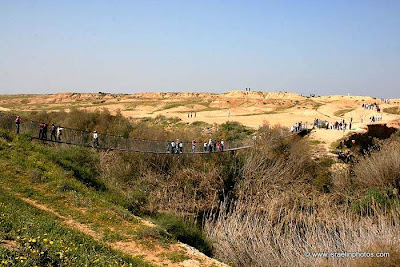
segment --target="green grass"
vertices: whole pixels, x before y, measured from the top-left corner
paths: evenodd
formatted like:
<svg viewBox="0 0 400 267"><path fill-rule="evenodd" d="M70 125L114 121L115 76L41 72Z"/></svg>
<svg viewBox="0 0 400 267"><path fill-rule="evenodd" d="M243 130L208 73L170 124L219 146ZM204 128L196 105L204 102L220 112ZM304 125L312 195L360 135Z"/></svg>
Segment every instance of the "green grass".
<svg viewBox="0 0 400 267"><path fill-rule="evenodd" d="M267 111L256 113L252 113L244 114L234 115L237 116L251 116L264 115L273 114L277 114L277 111L275 110L273 111Z"/></svg>
<svg viewBox="0 0 400 267"><path fill-rule="evenodd" d="M177 111L177 113L183 113L198 112L215 111L223 110L223 109L216 107L209 107L205 106L205 108L201 109L193 109L182 111Z"/></svg>
<svg viewBox="0 0 400 267"><path fill-rule="evenodd" d="M400 107L392 107L388 108L385 108L382 110L386 113L394 114L396 115L400 115Z"/></svg>
<svg viewBox="0 0 400 267"><path fill-rule="evenodd" d="M175 263L183 262L184 261L188 259L190 259L185 253L177 251L176 251L169 253L164 253L160 255L166 258Z"/></svg>
<svg viewBox="0 0 400 267"><path fill-rule="evenodd" d="M349 109L344 109L338 110L334 112L334 116L338 117L342 117L343 116L347 113L348 113L352 111L356 109L354 108L347 108Z"/></svg>
<svg viewBox="0 0 400 267"><path fill-rule="evenodd" d="M122 195L111 190L105 190L104 185L99 181L95 166L99 164L97 154L88 149L71 148L65 149L57 147L47 147L31 143L30 138L24 135L17 136L10 134L0 138L0 188L6 189L19 197L27 197L57 212L62 216L72 219L78 223L84 224L98 234L102 241L96 245L100 247L106 246L101 242L111 243L123 240L137 240L142 227L144 227L137 218L128 211L130 200ZM151 236L145 241L151 244L158 244L164 247L175 242L164 229L158 228L159 234ZM85 262L89 263L96 258L89 255L76 259L80 264L63 264L66 265L83 266ZM26 218L18 217L17 210L10 210L6 225L10 224L9 220L13 219L24 222ZM101 266L112 266L119 265L105 259L100 258ZM43 236L42 231L38 234L34 231L28 230L26 234L30 238ZM11 251L0 254L10 260L15 253ZM111 259L123 259L128 262L136 262L136 259L125 260L122 256L116 256ZM57 219L53 215L49 215L48 223ZM95 252L101 254L107 251L91 249ZM30 216L29 212L22 211L26 216ZM19 254L24 255L29 252L23 251ZM82 250L78 250L83 255L87 255ZM9 236L14 240L16 236ZM91 239L90 235L84 238ZM0 208L0 214L4 213ZM91 248L90 244L85 247ZM13 204L8 206L18 206ZM100 257L110 257L106 255ZM2 191L0 195L4 195Z"/></svg>
<svg viewBox="0 0 400 267"><path fill-rule="evenodd" d="M0 245L0 265L9 266L86 266L151 266L139 258L133 258L112 250L88 236L77 231L67 228L60 223L58 218L44 211L42 211L16 198L12 195L0 188L0 205L1 209L0 220L0 240L5 240L14 245L10 249Z"/></svg>
<svg viewBox="0 0 400 267"><path fill-rule="evenodd" d="M31 94L33 95L29 94L28 94L26 95L0 95L0 100L5 100L22 99L27 99L32 98L38 95Z"/></svg>
<svg viewBox="0 0 400 267"><path fill-rule="evenodd" d="M156 110L152 113L157 112L164 111L170 109L176 108L181 106L188 107L192 107L197 104L198 105L202 105L206 107L207 108L209 107L209 103L205 103L200 101L201 100L193 99L192 100L182 101L171 103L164 105L163 107ZM184 111L187 112L191 112L189 111Z"/></svg>
<svg viewBox="0 0 400 267"><path fill-rule="evenodd" d="M207 255L212 255L212 247L210 242L204 235L197 225L193 222L189 222L170 214L160 214L155 220L156 223L165 228L168 233L178 240L182 242L192 246L196 248Z"/></svg>
<svg viewBox="0 0 400 267"><path fill-rule="evenodd" d="M324 144L325 142L318 140L312 139L311 141L310 139L310 144L312 145L316 145L315 146L320 144Z"/></svg>

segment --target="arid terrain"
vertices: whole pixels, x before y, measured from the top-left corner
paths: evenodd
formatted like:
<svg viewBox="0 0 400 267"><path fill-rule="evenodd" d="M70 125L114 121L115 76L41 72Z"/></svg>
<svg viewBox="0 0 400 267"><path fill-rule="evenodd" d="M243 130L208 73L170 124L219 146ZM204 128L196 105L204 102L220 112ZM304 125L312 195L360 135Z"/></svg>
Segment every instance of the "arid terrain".
<svg viewBox="0 0 400 267"><path fill-rule="evenodd" d="M380 99L367 96L343 96L339 95L325 96L302 96L294 93L282 92L255 92L232 91L221 94L201 93L149 93L125 94L114 94L100 93L96 94L80 93L65 93L45 95L0 95L0 110L7 111L50 111L69 110L73 108L92 110L105 108L114 114L118 110L126 117L135 118L154 117L161 115L168 117L176 117L187 123L198 121L221 124L227 121L236 121L253 128L257 128L265 123L289 127L300 121L305 125L311 126L315 118L332 123L344 119L348 122L353 118L352 132L366 130L366 125L371 123L370 117L378 114L375 108L370 110L362 108L363 103L376 103L381 107L382 120L376 123L386 123L397 126L400 118L400 99L391 99L389 103L385 103ZM314 130L310 137L327 148L334 142L350 132L322 130Z"/></svg>
<svg viewBox="0 0 400 267"><path fill-rule="evenodd" d="M305 96L284 92L271 93L231 91L221 94L199 93L141 93L129 95L99 93L95 94L71 93L40 95L0 95L0 208L5 211L0 213L0 263L33 266L82 266L90 262L95 266L227 266L381 266L395 266L399 259L399 206L400 134L395 128L400 129L400 99L378 99L366 96ZM174 138L187 141L215 138L236 144L248 143L245 149L230 153L176 153L163 145ZM352 259L310 257L308 253L355 251L381 253L386 257ZM57 142L48 137L35 138L39 122L54 123L66 129ZM287 133L298 121L311 130L308 135ZM352 125L351 129L334 129L325 126L344 120ZM15 115L21 115L22 132L16 133ZM99 132L102 148L94 143L94 131ZM136 150L110 150L120 145ZM313 125L317 118L321 127ZM126 153L150 151L157 153Z"/></svg>

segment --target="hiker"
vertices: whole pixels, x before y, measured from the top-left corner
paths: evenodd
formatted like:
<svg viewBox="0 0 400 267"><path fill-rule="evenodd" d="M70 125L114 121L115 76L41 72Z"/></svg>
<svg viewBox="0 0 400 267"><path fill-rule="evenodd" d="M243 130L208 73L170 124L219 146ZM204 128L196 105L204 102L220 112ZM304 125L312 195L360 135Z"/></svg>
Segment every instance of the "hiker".
<svg viewBox="0 0 400 267"><path fill-rule="evenodd" d="M217 141L216 146L218 152L221 152L221 148L220 141Z"/></svg>
<svg viewBox="0 0 400 267"><path fill-rule="evenodd" d="M217 152L217 140L214 140L213 144L213 148L214 152Z"/></svg>
<svg viewBox="0 0 400 267"><path fill-rule="evenodd" d="M175 154L176 152L176 144L172 139L171 144L171 153Z"/></svg>
<svg viewBox="0 0 400 267"><path fill-rule="evenodd" d="M47 138L48 124L46 123L45 122L43 128L43 132L42 136L44 140L47 140Z"/></svg>
<svg viewBox="0 0 400 267"><path fill-rule="evenodd" d="M184 143L181 141L178 143L179 153L183 153L183 149Z"/></svg>
<svg viewBox="0 0 400 267"><path fill-rule="evenodd" d="M220 144L221 148L221 152L225 151L224 150L224 141L225 140L221 139Z"/></svg>
<svg viewBox="0 0 400 267"><path fill-rule="evenodd" d="M94 131L93 134L93 147L97 147L99 146L98 135L97 131Z"/></svg>
<svg viewBox="0 0 400 267"><path fill-rule="evenodd" d="M208 146L208 152L210 152L211 154L213 146L212 141L212 139L209 139Z"/></svg>
<svg viewBox="0 0 400 267"><path fill-rule="evenodd" d="M171 145L170 141L167 140L166 143L166 151L169 153L171 153Z"/></svg>
<svg viewBox="0 0 400 267"><path fill-rule="evenodd" d="M21 121L20 116L16 116L15 122L16 128L16 134L19 134L20 130L20 125Z"/></svg>
<svg viewBox="0 0 400 267"><path fill-rule="evenodd" d="M192 153L194 153L196 148L196 140L193 140L192 143Z"/></svg>
<svg viewBox="0 0 400 267"><path fill-rule="evenodd" d="M57 128L57 137L58 141L61 141L61 137L63 133L63 127L59 126Z"/></svg>
<svg viewBox="0 0 400 267"><path fill-rule="evenodd" d="M57 141L56 133L56 129L57 129L54 123L52 123L52 126L50 131L51 137L51 142L53 139L54 136L54 141Z"/></svg>
<svg viewBox="0 0 400 267"><path fill-rule="evenodd" d="M43 137L43 133L44 123L39 123L38 128L39 126L39 139L42 139Z"/></svg>
<svg viewBox="0 0 400 267"><path fill-rule="evenodd" d="M204 152L207 152L207 148L208 146L207 142L204 142L203 146L204 150Z"/></svg>

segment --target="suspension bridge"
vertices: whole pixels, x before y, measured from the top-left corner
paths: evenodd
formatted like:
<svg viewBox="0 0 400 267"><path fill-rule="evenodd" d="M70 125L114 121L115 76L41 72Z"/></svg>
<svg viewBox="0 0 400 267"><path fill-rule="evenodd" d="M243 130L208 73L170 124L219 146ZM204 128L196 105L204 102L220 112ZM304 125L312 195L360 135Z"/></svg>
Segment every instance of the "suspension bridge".
<svg viewBox="0 0 400 267"><path fill-rule="evenodd" d="M195 147L192 147L192 141L186 141L182 140L183 146L180 152L172 153L171 144L167 144L168 141L152 140L148 139L128 138L122 136L98 133L98 142L94 143L93 132L85 130L70 128L66 127L62 127L62 135L57 135L51 136L50 130L52 125L48 126L47 134L39 136L39 122L35 121L31 121L20 124L20 133L29 135L33 140L62 144L92 148L102 150L140 153L157 154L172 154L176 155L181 154L199 154L222 153L236 151L251 148L253 145L251 140L230 140L224 141L224 145L223 149L219 149L215 146L210 150L208 146L206 151L203 142L196 142ZM179 141L174 140L177 147Z"/></svg>
<svg viewBox="0 0 400 267"><path fill-rule="evenodd" d="M239 140L225 140L223 149L219 149L214 145L211 150L210 147L204 148L204 142L208 143L209 139L202 142L197 142L194 148L192 146L192 141L186 141L182 140L183 146L182 150L176 153L171 150L170 144L168 145L166 140L162 141L158 140L142 139L121 136L101 133L97 133L98 137L98 142L95 143L93 137L93 132L85 130L66 127L62 127L62 135L51 135L51 125L48 125L47 134L39 136L39 126L40 122L36 121L23 120L23 121L20 125L20 133L29 135L31 139L46 143L64 144L66 145L86 147L100 150L115 151L138 153L156 154L187 155L202 154L221 153L232 152L240 150L248 149L254 146L257 141L253 139ZM292 133L283 137L286 137L284 138L302 133Z"/></svg>

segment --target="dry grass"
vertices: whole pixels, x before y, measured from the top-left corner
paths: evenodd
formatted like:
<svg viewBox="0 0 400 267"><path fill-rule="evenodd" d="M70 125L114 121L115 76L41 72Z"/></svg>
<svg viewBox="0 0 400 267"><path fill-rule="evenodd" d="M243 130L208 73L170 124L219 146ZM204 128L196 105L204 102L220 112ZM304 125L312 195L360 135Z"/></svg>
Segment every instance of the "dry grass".
<svg viewBox="0 0 400 267"><path fill-rule="evenodd" d="M354 170L356 175L355 178L355 182L361 186L365 188L374 187L390 187L390 186L399 188L400 184L400 142L396 141L392 141L381 146L381 151L372 153L372 155L361 160L360 163L355 166Z"/></svg>
<svg viewBox="0 0 400 267"><path fill-rule="evenodd" d="M205 223L205 230L209 238L214 241L215 256L225 262L237 266L395 266L400 260L400 209L398 205L383 207L373 201L368 204L368 210L374 210L367 215L356 213L351 209L351 205L346 204L346 199L350 197L356 198L358 193L364 192L361 185L367 187L372 185L383 186L393 185L390 174L395 174L398 158L398 145L390 144L375 156L360 163L355 172L362 176L365 182L361 183L361 176L358 180L359 186L353 182L348 168L340 168L335 172L333 185L334 191L328 194L322 194L311 183L315 177L311 175L314 167L307 154L307 148L302 142L279 144L282 140L254 151L248 156L243 169L243 180L238 182L234 197L227 199L219 205L219 209L210 214ZM319 253L321 252L331 253L350 252L390 252L390 258L338 258L306 257L305 253ZM283 156L274 153L276 147L283 147ZM378 169L376 174L365 166ZM376 177L382 174L381 181ZM378 159L381 153L383 159ZM397 152L393 153L394 147ZM339 176L343 178L336 180Z"/></svg>
<svg viewBox="0 0 400 267"><path fill-rule="evenodd" d="M235 266L356 266L353 259L331 259L312 257L307 257L305 253L334 252L388 252L392 254L386 265L381 259L380 266L395 266L390 264L400 259L398 251L400 240L399 215L389 220L384 216L379 216L375 218L361 218L357 221L349 214L336 215L333 219L327 210L320 212L316 211L311 214L299 211L295 206L289 211L281 207L281 198L275 196L266 206L264 212L259 212L249 209L248 203L237 203L236 208L228 212L224 204L217 218L207 223L206 232L215 242L215 255L220 259ZM372 263L378 259L364 260L364 266L377 266Z"/></svg>

